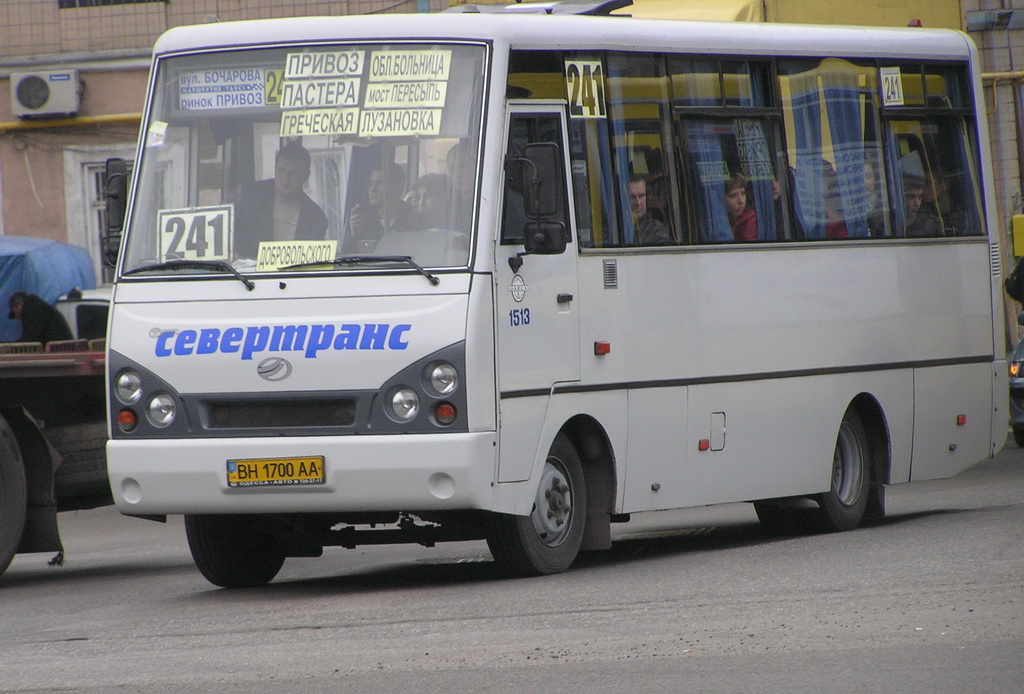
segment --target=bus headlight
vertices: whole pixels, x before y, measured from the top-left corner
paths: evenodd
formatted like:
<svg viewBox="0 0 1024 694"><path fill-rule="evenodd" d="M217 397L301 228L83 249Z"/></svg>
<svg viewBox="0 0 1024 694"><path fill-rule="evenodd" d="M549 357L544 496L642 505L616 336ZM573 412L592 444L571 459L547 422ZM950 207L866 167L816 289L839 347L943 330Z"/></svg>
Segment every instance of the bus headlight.
<svg viewBox="0 0 1024 694"><path fill-rule="evenodd" d="M149 401L148 412L150 422L156 427L160 428L164 428L170 425L174 420L176 413L175 403L172 397L166 394L157 394Z"/></svg>
<svg viewBox="0 0 1024 694"><path fill-rule="evenodd" d="M454 392L458 386L458 373L456 368L448 362L438 362L433 364L429 371L429 382L432 388L440 395L448 395Z"/></svg>
<svg viewBox="0 0 1024 694"><path fill-rule="evenodd" d="M399 421L404 422L412 420L418 414L419 408L419 397L411 388L400 388L394 392L391 398L391 408L394 415Z"/></svg>
<svg viewBox="0 0 1024 694"><path fill-rule="evenodd" d="M141 378L138 373L127 368L118 375L116 383L116 394L119 400L123 403L129 405L137 403L142 398L142 383Z"/></svg>

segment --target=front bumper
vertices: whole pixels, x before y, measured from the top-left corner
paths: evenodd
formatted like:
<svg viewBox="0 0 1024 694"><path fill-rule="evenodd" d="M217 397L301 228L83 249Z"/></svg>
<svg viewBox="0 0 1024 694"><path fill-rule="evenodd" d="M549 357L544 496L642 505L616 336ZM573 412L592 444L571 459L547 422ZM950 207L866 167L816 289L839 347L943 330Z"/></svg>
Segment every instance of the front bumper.
<svg viewBox="0 0 1024 694"><path fill-rule="evenodd" d="M496 438L493 432L428 435L244 438L187 440L110 440L107 447L108 471L115 504L123 514L134 515L233 513L307 513L451 510L479 509L491 510L496 469ZM233 488L228 486L226 468L228 459L293 457L325 456L326 484L314 485Z"/></svg>

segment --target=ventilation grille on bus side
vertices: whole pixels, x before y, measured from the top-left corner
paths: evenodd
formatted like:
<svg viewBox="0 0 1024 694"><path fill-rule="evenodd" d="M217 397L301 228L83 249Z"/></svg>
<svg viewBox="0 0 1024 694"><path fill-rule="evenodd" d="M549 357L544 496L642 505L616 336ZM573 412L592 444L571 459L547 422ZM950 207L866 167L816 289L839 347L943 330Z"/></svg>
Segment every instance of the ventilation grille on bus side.
<svg viewBox="0 0 1024 694"><path fill-rule="evenodd" d="M990 254L991 272L993 276L998 277L1001 273L1002 265L999 248L995 244L990 244Z"/></svg>
<svg viewBox="0 0 1024 694"><path fill-rule="evenodd" d="M617 262L613 259L607 259L603 261L603 272L604 288L617 288L618 284L617 277Z"/></svg>

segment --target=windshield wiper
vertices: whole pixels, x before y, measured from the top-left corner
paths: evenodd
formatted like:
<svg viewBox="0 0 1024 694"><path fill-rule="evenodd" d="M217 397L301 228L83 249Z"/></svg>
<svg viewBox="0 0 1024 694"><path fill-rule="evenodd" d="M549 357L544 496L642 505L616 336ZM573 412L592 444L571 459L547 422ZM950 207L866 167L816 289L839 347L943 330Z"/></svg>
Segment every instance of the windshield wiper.
<svg viewBox="0 0 1024 694"><path fill-rule="evenodd" d="M333 266L368 263L391 262L405 263L413 268L426 278L434 287L441 281L434 275L412 260L411 256L377 256L369 255L367 256L340 256L328 261L310 261L278 268L281 270L288 270L328 265Z"/></svg>
<svg viewBox="0 0 1024 694"><path fill-rule="evenodd" d="M150 271L155 271L169 269L202 269L227 272L235 277L243 283L250 292L256 287L252 281L240 273L228 261L212 261L176 259L142 266L123 272L122 275L130 275Z"/></svg>

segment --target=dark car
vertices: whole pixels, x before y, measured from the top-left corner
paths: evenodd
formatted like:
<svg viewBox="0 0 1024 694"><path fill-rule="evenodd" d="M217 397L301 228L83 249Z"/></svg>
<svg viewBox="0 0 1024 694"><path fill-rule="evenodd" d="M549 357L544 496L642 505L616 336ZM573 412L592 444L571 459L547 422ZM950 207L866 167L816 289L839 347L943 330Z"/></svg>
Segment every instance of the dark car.
<svg viewBox="0 0 1024 694"><path fill-rule="evenodd" d="M1010 360L1009 371L1010 418L1014 439L1018 446L1024 447L1024 339L1015 348Z"/></svg>

